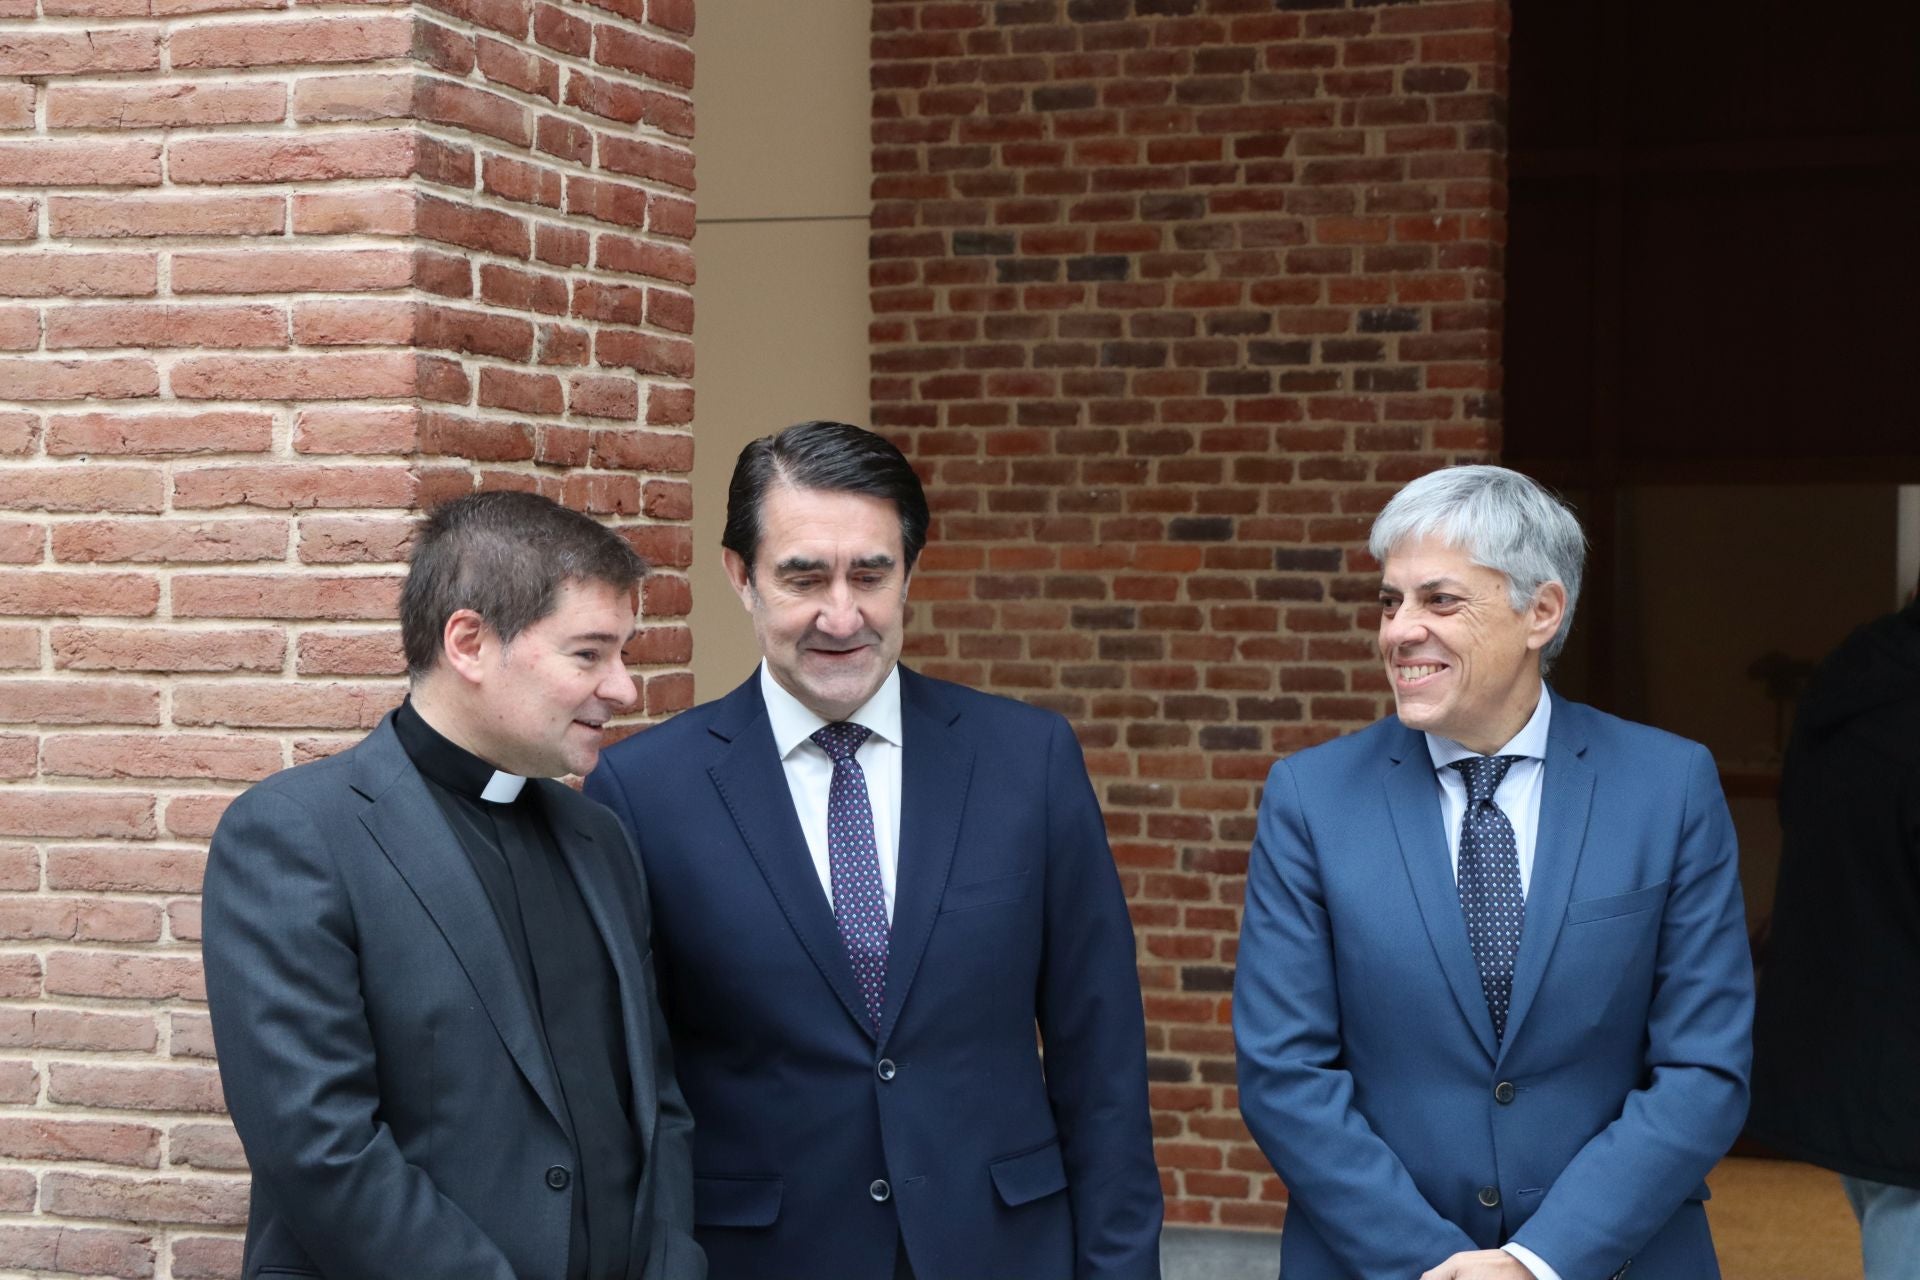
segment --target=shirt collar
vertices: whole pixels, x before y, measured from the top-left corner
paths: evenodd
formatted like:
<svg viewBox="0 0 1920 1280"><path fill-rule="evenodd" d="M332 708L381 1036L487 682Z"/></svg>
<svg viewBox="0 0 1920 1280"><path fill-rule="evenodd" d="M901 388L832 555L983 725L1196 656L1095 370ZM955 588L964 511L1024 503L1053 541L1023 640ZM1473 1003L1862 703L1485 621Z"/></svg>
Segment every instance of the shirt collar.
<svg viewBox="0 0 1920 1280"><path fill-rule="evenodd" d="M760 685L779 757L784 760L816 731L829 723L803 704L777 682L763 661L759 673ZM872 735L897 746L902 745L899 667L896 663L878 690L848 719L870 730Z"/></svg>
<svg viewBox="0 0 1920 1280"><path fill-rule="evenodd" d="M396 710L394 728L410 760L425 776L454 793L495 803L509 803L518 798L527 778L496 769L491 764L445 737L429 724L408 699Z"/></svg>
<svg viewBox="0 0 1920 1280"><path fill-rule="evenodd" d="M1543 684L1536 708L1522 729L1502 747L1489 755L1505 755L1544 760L1547 744L1552 696ZM1480 754L1452 740L1427 732L1424 736L1434 768L1439 771L1456 761L1474 757Z"/></svg>

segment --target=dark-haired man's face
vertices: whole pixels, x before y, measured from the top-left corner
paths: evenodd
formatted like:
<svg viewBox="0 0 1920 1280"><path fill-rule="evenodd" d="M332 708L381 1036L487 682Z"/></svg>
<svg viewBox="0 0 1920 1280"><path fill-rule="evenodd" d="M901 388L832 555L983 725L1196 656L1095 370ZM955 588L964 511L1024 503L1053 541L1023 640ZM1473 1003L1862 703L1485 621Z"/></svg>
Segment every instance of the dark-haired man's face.
<svg viewBox="0 0 1920 1280"><path fill-rule="evenodd" d="M529 776L587 775L596 764L606 721L633 706L638 694L622 658L622 648L634 632L636 614L633 593L601 581L568 582L559 589L553 610L502 646L490 631L479 656L479 698L470 730L475 751L498 767Z"/></svg>
<svg viewBox="0 0 1920 1280"><path fill-rule="evenodd" d="M777 483L764 494L759 513L760 540L751 575L743 559L730 549L724 553L729 578L753 621L757 641L772 677L801 703L829 722L847 719L878 690L897 662L902 643L908 581L899 515L893 502L862 494L799 488Z"/></svg>

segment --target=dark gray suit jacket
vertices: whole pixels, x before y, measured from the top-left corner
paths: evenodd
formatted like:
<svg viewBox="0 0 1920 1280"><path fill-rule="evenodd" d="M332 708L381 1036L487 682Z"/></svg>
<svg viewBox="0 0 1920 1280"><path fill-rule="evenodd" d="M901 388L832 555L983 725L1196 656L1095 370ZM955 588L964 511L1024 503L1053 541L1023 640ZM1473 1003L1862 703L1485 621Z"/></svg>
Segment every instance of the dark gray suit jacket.
<svg viewBox="0 0 1920 1280"><path fill-rule="evenodd" d="M573 1195L579 1192L554 1066L494 911L465 852L386 719L366 740L335 757L288 770L253 787L230 806L213 838L204 891L205 975L226 1097L254 1173L243 1276L323 1276L335 1280L564 1280ZM654 981L645 883L624 833L610 812L556 782L539 781L541 800L617 973L644 1169L633 1220L633 1280L701 1280L706 1263L691 1237L690 1117L674 1079Z"/></svg>

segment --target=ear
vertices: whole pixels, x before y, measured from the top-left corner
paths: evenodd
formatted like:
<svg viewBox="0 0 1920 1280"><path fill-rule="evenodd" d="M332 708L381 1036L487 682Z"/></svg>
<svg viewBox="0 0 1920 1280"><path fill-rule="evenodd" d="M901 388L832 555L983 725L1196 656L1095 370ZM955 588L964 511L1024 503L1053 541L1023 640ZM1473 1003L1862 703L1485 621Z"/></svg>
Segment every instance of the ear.
<svg viewBox="0 0 1920 1280"><path fill-rule="evenodd" d="M1549 581L1538 589L1526 610L1527 620L1527 647L1535 651L1543 650L1558 632L1566 611L1567 593L1564 585L1557 581Z"/></svg>
<svg viewBox="0 0 1920 1280"><path fill-rule="evenodd" d="M723 564L730 583L745 609L751 614L754 605L755 589L750 577L749 568L744 558L731 548L723 549Z"/></svg>
<svg viewBox="0 0 1920 1280"><path fill-rule="evenodd" d="M442 655L445 666L470 683L478 683L484 671L489 646L497 644L497 635L478 613L469 609L454 611L447 620L442 634Z"/></svg>

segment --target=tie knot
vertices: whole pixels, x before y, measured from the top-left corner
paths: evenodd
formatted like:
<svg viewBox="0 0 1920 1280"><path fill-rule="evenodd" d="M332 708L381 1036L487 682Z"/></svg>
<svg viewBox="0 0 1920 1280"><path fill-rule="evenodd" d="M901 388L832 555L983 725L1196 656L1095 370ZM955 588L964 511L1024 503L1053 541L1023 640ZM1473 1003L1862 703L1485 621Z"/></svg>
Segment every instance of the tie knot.
<svg viewBox="0 0 1920 1280"><path fill-rule="evenodd" d="M811 735L811 739L825 751L837 766L852 761L858 749L871 734L872 730L853 722L834 722L824 726Z"/></svg>
<svg viewBox="0 0 1920 1280"><path fill-rule="evenodd" d="M1507 755L1503 756L1474 756L1452 762L1451 767L1458 769L1465 779L1471 804L1490 802L1509 769L1522 757Z"/></svg>

